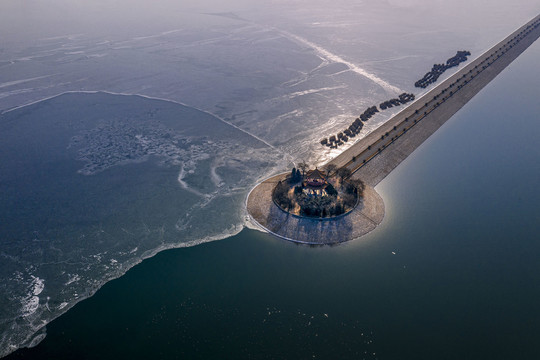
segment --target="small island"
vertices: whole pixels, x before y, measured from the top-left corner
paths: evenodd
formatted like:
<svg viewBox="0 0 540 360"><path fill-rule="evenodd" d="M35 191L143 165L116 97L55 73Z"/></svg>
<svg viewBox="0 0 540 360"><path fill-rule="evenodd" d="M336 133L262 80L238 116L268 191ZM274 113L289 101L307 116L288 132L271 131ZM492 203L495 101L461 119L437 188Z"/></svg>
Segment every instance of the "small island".
<svg viewBox="0 0 540 360"><path fill-rule="evenodd" d="M313 245L333 245L362 237L375 229L383 220L385 212L384 202L374 187L492 80L540 36L540 16L526 24L426 93L419 99L358 141L322 167L306 172L307 164L297 164L301 171L297 169L265 179L254 187L249 193L246 200L246 208L248 215L248 224L279 237L294 242ZM337 148L359 133L364 121L378 112L378 107L370 107L344 131L321 140L321 145ZM468 51L460 51L444 65L437 65L416 85L423 88L436 81L443 71L467 60ZM405 102L414 100L414 95L402 94L399 99L390 100L379 105L383 109Z"/></svg>
<svg viewBox="0 0 540 360"><path fill-rule="evenodd" d="M358 238L374 230L384 218L384 202L372 186L360 180L346 167L339 168L330 163L321 168L317 168L307 171L308 167L305 163L300 163L292 171L273 176L261 182L248 194L246 205L251 225L289 241L313 245L332 245Z"/></svg>
<svg viewBox="0 0 540 360"><path fill-rule="evenodd" d="M300 216L312 218L331 218L341 216L350 212L356 207L362 197L365 186L361 180L355 179L350 179L351 172L346 168L337 169L331 166L326 172L316 168L305 173L305 165L301 173L300 169L293 168L290 174L282 181L278 181L272 193L272 199L276 205L284 211L296 216Z"/></svg>

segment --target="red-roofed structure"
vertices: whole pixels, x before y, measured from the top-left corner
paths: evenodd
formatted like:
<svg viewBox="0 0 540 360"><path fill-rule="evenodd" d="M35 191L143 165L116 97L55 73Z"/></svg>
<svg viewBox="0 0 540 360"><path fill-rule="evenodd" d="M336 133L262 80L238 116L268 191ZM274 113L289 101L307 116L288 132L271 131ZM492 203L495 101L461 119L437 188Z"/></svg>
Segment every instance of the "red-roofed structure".
<svg viewBox="0 0 540 360"><path fill-rule="evenodd" d="M308 171L304 183L304 187L308 192L309 194L316 195L323 195L325 189L327 185L327 177L325 172L321 171L316 168L316 169Z"/></svg>

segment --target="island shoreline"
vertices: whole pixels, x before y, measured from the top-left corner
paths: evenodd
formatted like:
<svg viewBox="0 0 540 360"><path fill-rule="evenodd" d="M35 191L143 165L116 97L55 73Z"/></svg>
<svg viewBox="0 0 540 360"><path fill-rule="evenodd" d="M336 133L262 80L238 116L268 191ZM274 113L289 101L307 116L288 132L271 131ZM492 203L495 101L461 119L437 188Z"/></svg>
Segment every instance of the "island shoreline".
<svg viewBox="0 0 540 360"><path fill-rule="evenodd" d="M246 205L250 223L261 230L288 241L309 245L332 245L363 236L372 231L381 223L385 215L384 201L373 187L366 185L363 196L356 207L345 214L330 218L316 218L299 216L288 213L275 204L272 198L272 192L277 182L285 180L289 173L282 173L263 180L250 191L246 199Z"/></svg>
<svg viewBox="0 0 540 360"><path fill-rule="evenodd" d="M246 207L250 220L263 230L283 239L293 242L314 245L331 245L359 238L374 230L385 217L384 203L374 187L392 171L522 53L540 37L540 14L493 46L472 61L419 98L379 127L326 164L338 168L346 168L351 171L352 177L364 181L366 188L362 205L340 218L331 220L327 223L336 226L321 226L319 219L294 217L277 206L272 199L272 191L279 178L284 179L286 174L275 175L256 185L247 195ZM280 216L279 212L286 214Z"/></svg>

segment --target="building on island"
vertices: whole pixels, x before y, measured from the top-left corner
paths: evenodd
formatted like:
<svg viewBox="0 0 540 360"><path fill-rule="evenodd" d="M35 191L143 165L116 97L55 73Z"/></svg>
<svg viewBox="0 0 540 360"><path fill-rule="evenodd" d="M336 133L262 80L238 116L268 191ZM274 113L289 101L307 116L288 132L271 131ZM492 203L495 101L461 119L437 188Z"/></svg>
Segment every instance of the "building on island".
<svg viewBox="0 0 540 360"><path fill-rule="evenodd" d="M311 170L307 172L305 179L303 183L303 188L306 193L310 195L322 196L327 194L325 190L328 184L327 177L325 172L321 171L316 168L315 170Z"/></svg>

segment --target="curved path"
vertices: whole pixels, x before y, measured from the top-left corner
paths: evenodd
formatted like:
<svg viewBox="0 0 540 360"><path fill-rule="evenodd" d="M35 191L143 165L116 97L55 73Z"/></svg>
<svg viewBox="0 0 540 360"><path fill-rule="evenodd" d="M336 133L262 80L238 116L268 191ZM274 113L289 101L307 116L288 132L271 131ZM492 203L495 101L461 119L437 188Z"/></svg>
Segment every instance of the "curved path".
<svg viewBox="0 0 540 360"><path fill-rule="evenodd" d="M372 186L366 186L363 198L355 209L345 215L335 218L317 219L294 216L284 211L275 204L272 199L272 192L278 181L285 179L288 173L284 173L270 178L257 185L249 194L247 200L247 209L250 216L262 229L287 240L307 244L334 244L354 239L366 234L376 228L382 221L384 217L384 202Z"/></svg>

